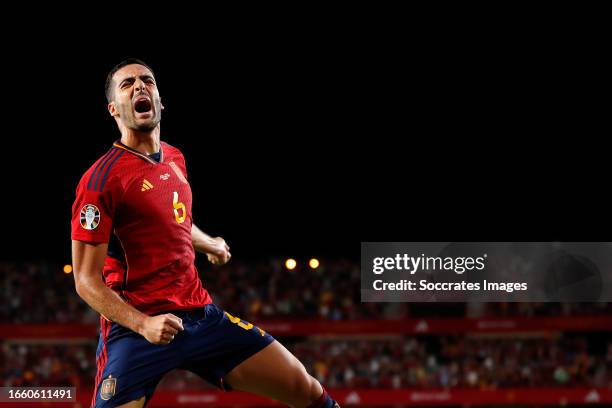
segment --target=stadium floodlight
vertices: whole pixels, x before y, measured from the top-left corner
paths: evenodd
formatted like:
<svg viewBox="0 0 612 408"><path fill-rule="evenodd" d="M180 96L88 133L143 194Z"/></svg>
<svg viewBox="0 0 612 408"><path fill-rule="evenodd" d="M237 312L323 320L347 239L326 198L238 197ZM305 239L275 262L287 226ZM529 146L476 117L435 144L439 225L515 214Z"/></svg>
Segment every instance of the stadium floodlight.
<svg viewBox="0 0 612 408"><path fill-rule="evenodd" d="M296 268L297 264L296 260L292 258L290 258L286 260L285 265L288 270L292 270Z"/></svg>
<svg viewBox="0 0 612 408"><path fill-rule="evenodd" d="M314 258L313 258L309 260L309 265L311 269L315 269L319 267L320 263L318 259Z"/></svg>

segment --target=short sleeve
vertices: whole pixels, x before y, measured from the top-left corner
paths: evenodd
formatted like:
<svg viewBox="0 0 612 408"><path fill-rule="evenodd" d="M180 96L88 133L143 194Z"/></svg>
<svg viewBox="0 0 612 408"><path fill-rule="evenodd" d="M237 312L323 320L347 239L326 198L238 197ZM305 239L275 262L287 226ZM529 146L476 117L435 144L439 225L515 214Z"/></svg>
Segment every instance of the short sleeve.
<svg viewBox="0 0 612 408"><path fill-rule="evenodd" d="M119 192L115 184L110 182L105 184L103 188L96 186L95 183L90 181L91 173L87 172L83 177L79 183L76 192L76 197L72 207L71 235L73 240L78 240L93 244L108 243L111 235L115 213L118 203Z"/></svg>

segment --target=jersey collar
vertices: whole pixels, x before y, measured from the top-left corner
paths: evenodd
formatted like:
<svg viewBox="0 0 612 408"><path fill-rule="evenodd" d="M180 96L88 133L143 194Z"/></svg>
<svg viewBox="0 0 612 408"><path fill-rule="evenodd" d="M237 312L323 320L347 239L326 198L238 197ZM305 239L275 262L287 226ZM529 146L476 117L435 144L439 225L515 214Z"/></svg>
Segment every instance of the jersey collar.
<svg viewBox="0 0 612 408"><path fill-rule="evenodd" d="M163 142L160 141L160 158L159 163L155 160L151 158L147 155L140 152L124 144L118 139L113 145L115 147L129 152L152 164L156 165L163 162L164 157L163 146Z"/></svg>

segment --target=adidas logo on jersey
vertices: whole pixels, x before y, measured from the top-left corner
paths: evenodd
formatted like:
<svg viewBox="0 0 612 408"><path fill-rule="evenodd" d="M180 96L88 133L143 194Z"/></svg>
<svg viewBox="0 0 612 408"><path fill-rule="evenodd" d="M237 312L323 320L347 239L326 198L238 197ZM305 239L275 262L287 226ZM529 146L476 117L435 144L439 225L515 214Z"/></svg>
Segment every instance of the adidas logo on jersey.
<svg viewBox="0 0 612 408"><path fill-rule="evenodd" d="M148 180L144 179L143 182L141 189L141 191L144 191L149 190L153 188L153 186Z"/></svg>

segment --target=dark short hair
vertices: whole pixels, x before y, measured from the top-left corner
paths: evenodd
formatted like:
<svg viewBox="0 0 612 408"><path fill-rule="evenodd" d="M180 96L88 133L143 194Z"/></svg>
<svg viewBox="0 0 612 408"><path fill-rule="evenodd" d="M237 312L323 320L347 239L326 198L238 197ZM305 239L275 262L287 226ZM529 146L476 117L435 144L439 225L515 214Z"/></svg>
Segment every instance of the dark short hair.
<svg viewBox="0 0 612 408"><path fill-rule="evenodd" d="M150 66L143 61L139 59L135 58L128 58L115 65L108 74L106 80L105 87L105 91L106 97L108 102L111 102L112 98L113 90L112 83L114 74L119 70L125 66L134 64L141 65L145 67L150 70L154 77L155 76L153 71Z"/></svg>

